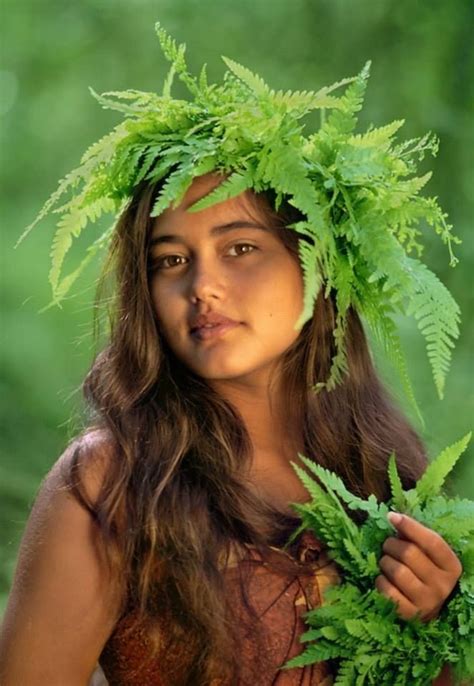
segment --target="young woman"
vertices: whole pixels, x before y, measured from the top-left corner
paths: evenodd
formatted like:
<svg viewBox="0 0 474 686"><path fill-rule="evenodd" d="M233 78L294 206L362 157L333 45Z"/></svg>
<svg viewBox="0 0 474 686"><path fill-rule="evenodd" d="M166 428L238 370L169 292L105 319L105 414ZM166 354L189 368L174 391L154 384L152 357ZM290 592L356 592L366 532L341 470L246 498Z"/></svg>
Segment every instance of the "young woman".
<svg viewBox="0 0 474 686"><path fill-rule="evenodd" d="M93 413L90 425L67 449L44 480L26 528L2 633L1 683L5 686L86 686L98 661L111 685L329 685L338 666L330 662L299 669L280 670L281 665L302 650L303 612L321 603L323 589L341 577L317 538L305 531L290 547L284 545L299 521L290 505L309 498L291 465L302 454L339 473L353 492L387 498L386 461L393 450L406 489L424 472L427 462L421 441L389 397L376 374L358 313L350 309L347 332L348 375L334 390L316 394L307 390L328 375L334 348L335 298L319 296L311 319L299 331L294 328L302 307L303 281L297 245L307 238L286 227L298 218L297 210L284 202L276 213L273 192L247 192L195 213L186 209L223 181L219 173L205 173L194 180L178 206L168 208L155 219L149 215L161 184L140 184L118 223L110 253L116 284L110 339L85 380L85 394ZM425 622L435 618L463 571L456 555L440 536L405 515L396 536L386 539L376 587L395 602L400 616L407 619L419 611ZM446 669L434 683L451 683Z"/></svg>

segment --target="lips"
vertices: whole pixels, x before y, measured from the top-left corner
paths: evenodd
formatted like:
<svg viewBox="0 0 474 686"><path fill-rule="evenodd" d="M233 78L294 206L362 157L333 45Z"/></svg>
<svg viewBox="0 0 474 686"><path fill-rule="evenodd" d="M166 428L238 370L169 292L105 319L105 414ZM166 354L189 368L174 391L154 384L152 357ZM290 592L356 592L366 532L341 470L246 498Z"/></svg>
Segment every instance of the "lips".
<svg viewBox="0 0 474 686"><path fill-rule="evenodd" d="M190 321L190 333L193 333L198 330L209 330L204 327L217 327L231 325L236 325L240 323L216 312L210 312L206 314L201 314Z"/></svg>
<svg viewBox="0 0 474 686"><path fill-rule="evenodd" d="M203 341L219 337L229 330L234 328L240 324L237 322L226 322L228 323L223 323L209 327L204 327L196 328L191 334L194 338L200 341Z"/></svg>

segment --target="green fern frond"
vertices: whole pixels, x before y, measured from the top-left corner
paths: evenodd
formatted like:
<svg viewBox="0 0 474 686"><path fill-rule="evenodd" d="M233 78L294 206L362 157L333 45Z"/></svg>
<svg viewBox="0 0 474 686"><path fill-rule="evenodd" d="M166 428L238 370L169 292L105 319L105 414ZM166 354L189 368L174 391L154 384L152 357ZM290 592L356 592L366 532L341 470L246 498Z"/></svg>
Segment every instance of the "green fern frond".
<svg viewBox="0 0 474 686"><path fill-rule="evenodd" d="M317 91L281 91L268 90L268 96L277 107L283 107L297 116L302 116L313 109L322 108L337 108L341 107L341 99L328 94L344 85L352 83L357 77L351 77L336 82L329 86L321 88Z"/></svg>
<svg viewBox="0 0 474 686"><path fill-rule="evenodd" d="M393 507L398 511L404 511L406 507L406 501L403 492L403 486L397 470L395 455L393 452L389 458L388 467L388 474L391 491L391 499Z"/></svg>
<svg viewBox="0 0 474 686"><path fill-rule="evenodd" d="M160 22L155 22L155 31L159 39L161 49L164 55L169 62L177 62L182 59L185 51L185 44L177 45L176 41L168 33L162 26Z"/></svg>
<svg viewBox="0 0 474 686"><path fill-rule="evenodd" d="M342 181L345 186L364 185L385 176L387 169L387 157L382 148L372 147L364 147L358 148L345 144L340 146L335 159L335 173Z"/></svg>
<svg viewBox="0 0 474 686"><path fill-rule="evenodd" d="M303 272L304 288L303 309L294 327L295 330L300 330L309 319L313 316L315 303L319 294L322 284L322 276L318 266L319 251L316 245L300 240L298 246L299 257Z"/></svg>
<svg viewBox="0 0 474 686"><path fill-rule="evenodd" d="M336 108L340 107L340 102L339 98L323 93L318 93L311 91L296 92L289 91L285 92L281 91L276 92L270 91L270 96L273 103L276 107L282 108L286 111L290 112L294 115L300 117L314 109L323 108Z"/></svg>
<svg viewBox="0 0 474 686"><path fill-rule="evenodd" d="M16 248L37 224L49 213L54 206L67 190L78 185L83 178L86 170L91 168L90 164L78 168L72 171L61 180L58 187L50 196L44 204L38 215L32 223L28 225L19 238L15 246Z"/></svg>
<svg viewBox="0 0 474 686"><path fill-rule="evenodd" d="M131 113L139 115L147 114L149 111L159 107L163 104L163 99L160 95L134 89L129 89L122 91L106 91L98 94L89 86L90 93L100 104L103 99L106 103L107 107L112 106L113 109L118 109L119 105L125 105L119 101L125 100L134 102L129 107ZM127 112L129 110L125 109L121 111ZM118 107L114 107L116 104Z"/></svg>
<svg viewBox="0 0 474 686"><path fill-rule="evenodd" d="M129 134L128 130L124 123L120 123L110 132L88 147L82 156L80 161L82 166L77 169L82 171L83 178L86 179L88 174L90 174L93 170L92 162L97 163L106 161L113 158L116 146L120 144ZM88 166L86 163L90 163Z"/></svg>
<svg viewBox="0 0 474 686"><path fill-rule="evenodd" d="M439 147L439 140L437 136L430 131L422 136L413 138L403 142L396 146L393 151L396 156L407 161L411 161L413 157L417 157L419 162L423 160L427 152L430 152L433 156L437 155Z"/></svg>
<svg viewBox="0 0 474 686"><path fill-rule="evenodd" d="M52 264L49 276L49 280L52 286L54 299L56 299L61 270L65 256L70 248L74 237L78 237L87 224L89 220L94 221L105 212L111 212L116 209L114 201L107 198L101 198L88 206L84 207L77 202L75 208L70 209L68 214L62 217L57 224L57 230L53 240L51 255Z"/></svg>
<svg viewBox="0 0 474 686"><path fill-rule="evenodd" d="M405 119L401 119L384 126L376 128L371 128L364 134L358 134L350 136L347 142L349 145L360 148L371 147L376 147L380 149L387 149L390 145L392 138L395 134L405 123Z"/></svg>
<svg viewBox="0 0 474 686"><path fill-rule="evenodd" d="M269 94L269 88L262 77L253 73L247 68L243 66L231 59L223 56L221 56L222 59L233 74L242 82L254 93L258 96L265 96Z"/></svg>
<svg viewBox="0 0 474 686"><path fill-rule="evenodd" d="M380 345L388 360L396 371L400 380L406 397L423 427L426 425L417 401L409 376L406 359L393 317L394 311L393 307L388 303L381 304L369 288L365 288L362 298L359 292L355 298L356 307L368 324L376 342Z"/></svg>
<svg viewBox="0 0 474 686"><path fill-rule="evenodd" d="M319 139L324 139L328 136L333 138L336 134L339 137L345 137L353 132L357 122L356 114L362 107L369 75L371 62L368 61L359 74L346 90L344 94L341 98L341 108L332 111L324 124L321 128L316 137Z"/></svg>
<svg viewBox="0 0 474 686"><path fill-rule="evenodd" d="M423 502L428 498L438 494L447 476L452 470L461 455L465 450L471 438L471 432L457 442L444 450L431 462L418 482L417 481L416 489L420 503Z"/></svg>
<svg viewBox="0 0 474 686"><path fill-rule="evenodd" d="M53 299L51 303L40 311L41 312L62 301L70 290L72 286L99 251L103 249L108 243L112 234L115 229L116 224L115 222L109 226L107 230L102 233L100 237L93 242L86 250L86 255L75 269L66 277L59 281L53 291Z"/></svg>
<svg viewBox="0 0 474 686"><path fill-rule="evenodd" d="M252 174L250 170L246 170L242 172L233 172L230 176L202 198L188 208L188 212L196 212L202 210L215 204L232 198L252 187L253 179Z"/></svg>
<svg viewBox="0 0 474 686"><path fill-rule="evenodd" d="M49 274L49 280L53 289L53 294L55 294L58 284L62 265L65 257L72 244L73 237L77 237L80 233L87 223L87 217L80 208L62 217L57 224L57 229L53 241L51 252L52 265Z"/></svg>
<svg viewBox="0 0 474 686"><path fill-rule="evenodd" d="M450 266L454 267L458 263L458 259L454 255L452 251L452 244L459 244L463 241L452 233L452 225L447 223L446 219L448 215L442 211L437 202L436 198L430 198L420 197L416 199L416 208L429 225L433 227L437 233L448 247L450 258Z"/></svg>
<svg viewBox="0 0 474 686"><path fill-rule="evenodd" d="M337 316L336 321L336 325L333 330L333 336L336 348L336 352L332 358L328 377L326 381L318 382L314 389L319 392L323 389L330 391L335 389L343 381L343 377L349 374L349 370L345 344L346 328L346 321L345 317Z"/></svg>
<svg viewBox="0 0 474 686"><path fill-rule="evenodd" d="M175 70L179 77L185 84L192 95L199 95L199 88L195 78L190 75L185 59L186 45L183 43L178 46L176 42L161 25L160 22L155 22L155 30L157 34L163 54L173 65Z"/></svg>
<svg viewBox="0 0 474 686"><path fill-rule="evenodd" d="M89 91L92 95L102 107L104 109L110 109L127 114L130 116L140 116L144 108L136 105L128 105L119 101L113 100L109 98L103 96L105 95L96 93L93 88L89 86Z"/></svg>
<svg viewBox="0 0 474 686"><path fill-rule="evenodd" d="M313 499L320 500L327 499L325 492L319 484L307 474L307 472L300 467L294 462L290 462L293 468L308 492Z"/></svg>
<svg viewBox="0 0 474 686"><path fill-rule="evenodd" d="M339 477L307 458L302 454L298 453L299 458L308 469L315 474L324 486L328 497L335 503L337 509L337 513L340 518L340 524L342 524L346 534L353 537L357 535L357 527L347 514L339 499L341 493L347 497L347 491L342 481ZM296 472L301 476L301 470ZM321 499L321 494L318 495Z"/></svg>
<svg viewBox="0 0 474 686"><path fill-rule="evenodd" d="M413 315L417 321L418 327L426 340L428 357L432 367L435 383L440 399L443 399L445 379L450 366L451 350L454 346L454 341L459 335L460 312L459 307L446 287L424 264L412 258L406 257L406 267L412 277L414 290L407 309L407 315Z"/></svg>
<svg viewBox="0 0 474 686"><path fill-rule="evenodd" d="M161 146L158 145L154 146L150 146L147 148L143 149L139 159L141 162L138 169L134 180L134 184L137 185L142 181L149 172L155 163L160 160L160 156Z"/></svg>
<svg viewBox="0 0 474 686"><path fill-rule="evenodd" d="M332 492L335 494L353 510L361 510L369 513L374 520L377 520L381 510L384 516L385 507L382 503L378 503L375 496L371 495L367 500L359 497L349 491L340 477L334 473L324 468L320 465L314 462L309 460L299 453L298 455L309 471L316 475L328 492ZM350 530L354 535L356 530L350 524Z"/></svg>
<svg viewBox="0 0 474 686"><path fill-rule="evenodd" d="M157 217L168 207L177 205L185 194L195 176L195 171L194 166L190 161L182 162L180 167L169 174L161 189L153 206L150 217Z"/></svg>
<svg viewBox="0 0 474 686"><path fill-rule="evenodd" d="M162 96L165 98L171 98L171 90L176 72L175 64L171 64L170 68L164 81L162 92Z"/></svg>

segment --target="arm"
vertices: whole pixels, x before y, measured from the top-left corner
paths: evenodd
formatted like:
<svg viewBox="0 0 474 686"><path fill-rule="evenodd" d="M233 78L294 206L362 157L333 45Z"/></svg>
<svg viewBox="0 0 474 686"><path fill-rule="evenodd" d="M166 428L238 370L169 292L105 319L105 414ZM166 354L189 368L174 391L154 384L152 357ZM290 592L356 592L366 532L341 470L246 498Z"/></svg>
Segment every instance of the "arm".
<svg viewBox="0 0 474 686"><path fill-rule="evenodd" d="M98 533L92 517L64 488L61 472L73 455L70 448L57 462L42 484L27 524L20 548L17 567L0 636L0 682L5 686L43 686L85 686L93 672L102 648L111 632L117 617L120 601L119 592L111 590L113 586L98 551ZM98 491L100 480L100 469L91 460L91 467L86 469L83 482L92 498Z"/></svg>

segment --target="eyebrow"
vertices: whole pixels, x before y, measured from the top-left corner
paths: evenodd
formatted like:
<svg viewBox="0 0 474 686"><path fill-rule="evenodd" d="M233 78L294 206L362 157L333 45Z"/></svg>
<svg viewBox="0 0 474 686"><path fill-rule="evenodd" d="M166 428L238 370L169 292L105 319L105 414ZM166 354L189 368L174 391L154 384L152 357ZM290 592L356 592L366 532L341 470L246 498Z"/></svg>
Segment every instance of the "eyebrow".
<svg viewBox="0 0 474 686"><path fill-rule="evenodd" d="M243 228L251 228L265 231L266 232L270 232L269 228L265 226L251 222L239 220L220 225L214 226L209 233L212 236L217 236L236 229ZM167 234L165 235L156 236L150 240L150 247L163 243L183 243L183 237L178 235Z"/></svg>

